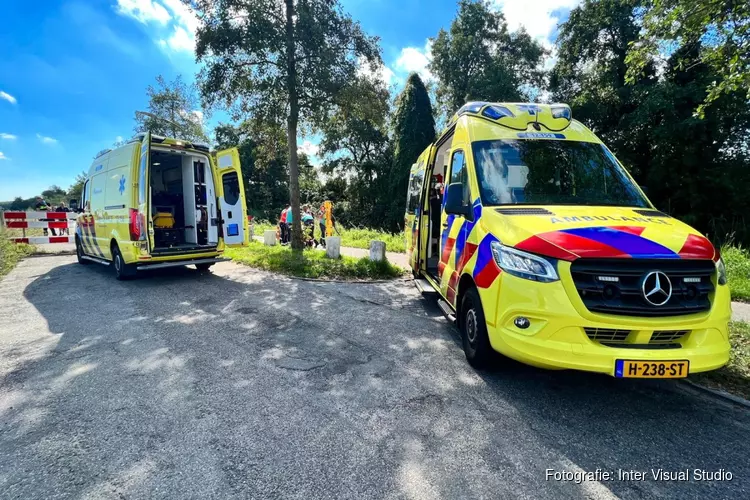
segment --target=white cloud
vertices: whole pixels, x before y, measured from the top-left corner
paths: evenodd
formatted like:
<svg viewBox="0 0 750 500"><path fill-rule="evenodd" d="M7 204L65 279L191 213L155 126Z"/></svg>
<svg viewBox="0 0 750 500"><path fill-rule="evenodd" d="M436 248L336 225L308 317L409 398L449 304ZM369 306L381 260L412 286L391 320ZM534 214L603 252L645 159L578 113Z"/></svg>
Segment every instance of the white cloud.
<svg viewBox="0 0 750 500"><path fill-rule="evenodd" d="M381 79L386 85L390 85L394 81L395 77L394 72L386 66L381 64L374 70L364 57L360 57L359 66L357 72L360 76L364 76L370 79Z"/></svg>
<svg viewBox="0 0 750 500"><path fill-rule="evenodd" d="M3 91L0 91L0 99L2 99L6 100L12 104L16 104L18 102L17 101L15 97Z"/></svg>
<svg viewBox="0 0 750 500"><path fill-rule="evenodd" d="M11 159L6 156L4 154L1 150L0 152L0 160L9 160Z"/></svg>
<svg viewBox="0 0 750 500"><path fill-rule="evenodd" d="M58 140L54 138L48 136L44 136L38 133L36 135L39 140L44 144L52 145L58 143Z"/></svg>
<svg viewBox="0 0 750 500"><path fill-rule="evenodd" d="M309 140L304 140L298 147L298 152L304 153L308 156L317 156L319 149L319 144L314 143Z"/></svg>
<svg viewBox="0 0 750 500"><path fill-rule="evenodd" d="M171 16L164 6L155 1L149 0L117 0L118 8L118 12L122 14L133 18L145 24L149 22L157 22L164 25L170 20Z"/></svg>
<svg viewBox="0 0 750 500"><path fill-rule="evenodd" d="M565 20L552 12L559 9L571 9L580 4L582 0L534 0L532 9L529 0L493 0L494 5L504 14L510 31L515 31L524 26L530 36L538 40L547 48L551 48L553 44L550 38L557 26Z"/></svg>
<svg viewBox="0 0 750 500"><path fill-rule="evenodd" d="M124 140L122 136L117 136L115 139L115 143L118 144L123 142Z"/></svg>
<svg viewBox="0 0 750 500"><path fill-rule="evenodd" d="M393 65L396 73L406 73L417 72L425 82L433 79L434 77L427 67L432 60L431 43L428 39L423 48L417 47L408 47L402 48L399 56L396 60Z"/></svg>
<svg viewBox="0 0 750 500"><path fill-rule="evenodd" d="M199 24L199 20L192 11L179 0L163 0L164 3L171 12L175 20L175 25L171 36L167 39L161 39L159 42L162 47L168 47L175 51L184 51L193 52L195 48L195 33Z"/></svg>
<svg viewBox="0 0 750 500"><path fill-rule="evenodd" d="M16 140L17 138L17 136L12 134L6 133L0 133L0 139L7 140Z"/></svg>
<svg viewBox="0 0 750 500"><path fill-rule="evenodd" d="M171 36L167 40L161 39L159 42L162 47L168 47L175 51L180 51L182 50L192 52L195 47L195 41L194 34L189 33L185 27L181 26L177 26Z"/></svg>
<svg viewBox="0 0 750 500"><path fill-rule="evenodd" d="M198 123L203 124L204 122L204 114L202 111L198 110L193 110L192 113L195 117L197 119Z"/></svg>

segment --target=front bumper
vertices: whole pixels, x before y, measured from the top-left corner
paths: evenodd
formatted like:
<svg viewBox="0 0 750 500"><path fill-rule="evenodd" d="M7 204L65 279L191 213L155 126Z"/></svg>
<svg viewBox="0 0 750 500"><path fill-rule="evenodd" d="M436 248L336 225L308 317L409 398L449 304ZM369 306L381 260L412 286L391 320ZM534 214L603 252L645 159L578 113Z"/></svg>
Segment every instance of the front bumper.
<svg viewBox="0 0 750 500"><path fill-rule="evenodd" d="M488 324L488 333L492 347L499 352L524 363L550 369L573 369L614 375L615 361L619 359L638 360L690 360L690 374L716 369L727 363L729 358L728 324L731 314L728 286L716 286L710 310L699 314L656 318L645 318L591 313L586 309L572 283L568 285L563 272L562 282L539 283L501 273L492 289L479 290ZM666 349L611 347L589 339L584 328L629 330L634 344L648 344L653 331L684 330L689 331L678 341L680 348ZM530 319L530 326L524 330L515 326L513 321L518 315Z"/></svg>

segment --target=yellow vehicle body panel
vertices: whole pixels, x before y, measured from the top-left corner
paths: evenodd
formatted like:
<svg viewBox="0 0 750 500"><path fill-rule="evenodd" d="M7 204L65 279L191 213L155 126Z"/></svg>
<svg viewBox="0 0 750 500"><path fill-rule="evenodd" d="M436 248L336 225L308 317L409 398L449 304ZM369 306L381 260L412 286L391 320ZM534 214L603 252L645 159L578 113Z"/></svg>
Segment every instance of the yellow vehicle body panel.
<svg viewBox="0 0 750 500"><path fill-rule="evenodd" d="M624 262L642 258L654 262L688 260L713 265L720 257L709 241L695 229L650 207L523 205L521 212L507 214L506 205L483 206L472 151L473 142L489 140L557 140L602 143L599 139L581 124L571 119L569 111L562 113L569 124L565 128L558 118L551 118L555 105L500 104L494 106L506 109L512 117L491 120L481 114L482 107L452 117L444 134L452 134L451 161L461 154L470 191L473 219L446 214L443 206L437 279L426 272L424 260L414 255L419 248L423 253L426 232L420 226L419 213L407 213L405 231L413 270L433 283L445 301L459 314L463 294L469 286L477 289L485 317L490 344L494 350L525 363L546 368L583 370L616 375L616 360L689 360L690 373L712 370L726 364L729 356L728 325L730 318L730 295L727 285L718 283L718 273L714 272L711 279L710 309L694 314L659 316L620 315L590 311L584 303L573 279L571 268L578 259ZM497 243L554 261L559 280L544 282L527 279L502 271L493 254L492 246ZM590 338L585 329L602 329L626 331L629 345L617 346L603 344ZM655 332L687 332L678 339L679 347L671 349L633 348L649 343ZM421 164L433 145L421 155L411 174L429 178L432 166ZM530 326L522 329L513 323L519 317L528 318ZM527 106L533 107L537 114L526 114ZM423 195L419 209L427 209ZM568 106L557 105L558 112Z"/></svg>
<svg viewBox="0 0 750 500"><path fill-rule="evenodd" d="M126 264L142 264L175 262L221 256L225 248L224 238L220 236L214 248L167 254L152 254L153 238L148 239L149 222L145 217L142 228L147 238L132 242L130 234L130 210L143 213L150 207L149 188L144 191L146 197L141 201L139 194L140 182L145 179L139 179L141 155L144 145L137 139L124 145L95 158L90 168L84 188L82 211L77 218L76 237L80 240L83 251L86 255L108 261L113 259L111 248L113 244L117 245ZM212 155L205 151L190 148L190 144L177 139L163 138L157 145L161 150L166 147L181 148L191 154L203 156L210 167L214 185L218 192L221 187L218 167ZM232 167L239 179L241 215L245 240L248 234L245 210L245 196L237 152L235 148L222 152L231 155L234 161Z"/></svg>

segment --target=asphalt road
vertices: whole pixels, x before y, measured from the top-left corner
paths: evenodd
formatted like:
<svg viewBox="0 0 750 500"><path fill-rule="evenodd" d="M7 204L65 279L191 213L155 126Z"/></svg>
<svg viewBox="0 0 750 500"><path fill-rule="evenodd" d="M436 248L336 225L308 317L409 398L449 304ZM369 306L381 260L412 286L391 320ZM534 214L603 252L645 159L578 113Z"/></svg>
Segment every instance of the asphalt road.
<svg viewBox="0 0 750 500"><path fill-rule="evenodd" d="M750 413L671 382L634 382L570 372L546 372L509 363L491 372L477 373L466 364L454 329L406 281L383 284L324 284L282 278L226 263L206 275L190 269L162 272L128 282L117 282L105 267L76 265L72 256L29 258L0 283L0 498L357 498L746 498L750 497ZM562 472L637 470L649 473L645 480L569 482L546 480L546 469ZM699 469L732 473L730 481L655 481L650 469L673 471Z"/></svg>

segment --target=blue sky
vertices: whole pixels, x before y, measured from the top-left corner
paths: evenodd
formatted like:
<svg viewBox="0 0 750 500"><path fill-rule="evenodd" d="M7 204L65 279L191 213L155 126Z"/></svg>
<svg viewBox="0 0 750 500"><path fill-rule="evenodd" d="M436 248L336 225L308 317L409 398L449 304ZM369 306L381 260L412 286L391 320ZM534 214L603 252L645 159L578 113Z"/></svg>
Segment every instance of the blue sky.
<svg viewBox="0 0 750 500"><path fill-rule="evenodd" d="M197 21L179 0L36 0L30 13L30 3L12 2L3 6L3 28L0 32L0 200L9 200L16 196L31 197L54 183L66 189L78 173L88 168L94 153L133 133L133 112L148 105L144 89L161 73L168 81L180 74L191 82L198 69L192 52ZM378 74L398 90L410 71L418 71L428 80L431 76L426 68L430 57L428 38L434 36L440 28L449 26L457 9L455 0L343 0L344 7L369 33L380 37L385 65ZM534 0L534 9L528 0L494 0L494 7L503 11L512 30L524 26L530 33L548 46L554 41L557 26L580 0ZM302 140L301 149L311 154L317 151L314 137ZM219 119L227 119L223 113L215 113L204 121L210 131Z"/></svg>

